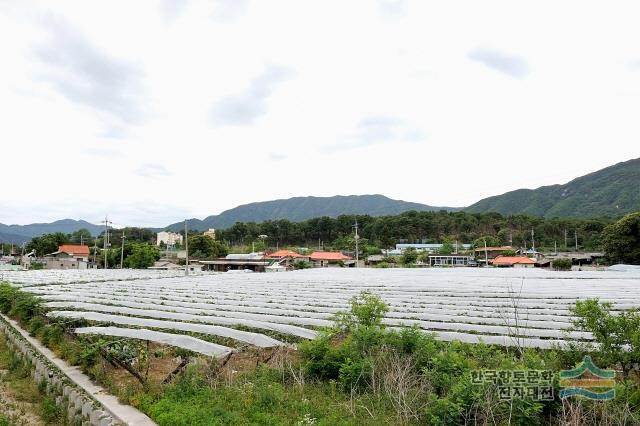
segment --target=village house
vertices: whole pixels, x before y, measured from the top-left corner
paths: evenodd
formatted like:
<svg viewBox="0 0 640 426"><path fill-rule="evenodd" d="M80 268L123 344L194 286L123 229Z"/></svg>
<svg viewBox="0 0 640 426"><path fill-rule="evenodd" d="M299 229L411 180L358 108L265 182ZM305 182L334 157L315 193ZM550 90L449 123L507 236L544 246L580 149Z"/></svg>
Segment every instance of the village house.
<svg viewBox="0 0 640 426"><path fill-rule="evenodd" d="M355 260L348 256L346 256L340 252L331 252L317 251L312 253L309 257L310 262L316 267L343 267L341 266L351 267L355 266Z"/></svg>
<svg viewBox="0 0 640 426"><path fill-rule="evenodd" d="M526 256L498 256L491 262L493 266L500 267L529 268L534 268L536 261Z"/></svg>
<svg viewBox="0 0 640 426"><path fill-rule="evenodd" d="M85 245L79 245L65 244L60 246L56 252L50 254L45 257L47 269L87 269L89 264L90 248Z"/></svg>
<svg viewBox="0 0 640 426"><path fill-rule="evenodd" d="M293 263L300 261L305 262L309 262L309 256L304 256L298 253L291 250L280 250L266 255L266 259L274 260L282 266L287 267L293 267Z"/></svg>
<svg viewBox="0 0 640 426"><path fill-rule="evenodd" d="M489 262L497 257L502 255L506 251L515 251L512 246L494 246L492 247L475 247L474 252L475 256L478 262L486 264L485 253L488 258Z"/></svg>
<svg viewBox="0 0 640 426"><path fill-rule="evenodd" d="M203 264L203 270L207 271L226 272L230 270L247 270L255 272L265 272L265 268L273 261L268 259L261 253L250 253L246 254L229 254L224 258L209 260L202 260L197 263Z"/></svg>

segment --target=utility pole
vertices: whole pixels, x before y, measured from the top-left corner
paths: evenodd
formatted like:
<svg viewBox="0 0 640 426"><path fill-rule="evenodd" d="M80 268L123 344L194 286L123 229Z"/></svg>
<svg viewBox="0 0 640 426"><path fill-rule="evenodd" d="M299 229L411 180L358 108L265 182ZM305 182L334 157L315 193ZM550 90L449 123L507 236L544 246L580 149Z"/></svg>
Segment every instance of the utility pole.
<svg viewBox="0 0 640 426"><path fill-rule="evenodd" d="M564 232L564 245L566 251L568 247L567 233L567 229L565 227Z"/></svg>
<svg viewBox="0 0 640 426"><path fill-rule="evenodd" d="M97 263L96 265L97 257L97 238L98 237L94 238L94 256L93 263L95 268L97 268Z"/></svg>
<svg viewBox="0 0 640 426"><path fill-rule="evenodd" d="M485 258L485 266L488 267L488 253L487 248L486 239L484 239Z"/></svg>
<svg viewBox="0 0 640 426"><path fill-rule="evenodd" d="M185 243L186 257L185 272L185 276L189 276L189 264L188 245L188 233L187 222L186 218L184 223L185 227Z"/></svg>
<svg viewBox="0 0 640 426"><path fill-rule="evenodd" d="M531 229L532 243L532 251L535 252L535 248L534 233L534 229Z"/></svg>
<svg viewBox="0 0 640 426"><path fill-rule="evenodd" d="M576 253L578 250L578 243L577 230L578 229L574 230L575 246Z"/></svg>
<svg viewBox="0 0 640 426"><path fill-rule="evenodd" d="M557 243L555 239L554 242L554 252L557 256Z"/></svg>
<svg viewBox="0 0 640 426"><path fill-rule="evenodd" d="M108 216L105 216L105 220L101 222L105 224L105 234L103 239L104 253L104 269L108 269L108 247L110 246L109 239L109 225L113 223L108 220Z"/></svg>
<svg viewBox="0 0 640 426"><path fill-rule="evenodd" d="M124 231L125 230L123 230L121 238L121 258L120 269L123 269L124 247L124 243L126 238Z"/></svg>
<svg viewBox="0 0 640 426"><path fill-rule="evenodd" d="M359 257L359 246L358 242L359 238L358 231L358 225L357 220L356 218L355 225L355 250L356 264L356 268L358 267Z"/></svg>

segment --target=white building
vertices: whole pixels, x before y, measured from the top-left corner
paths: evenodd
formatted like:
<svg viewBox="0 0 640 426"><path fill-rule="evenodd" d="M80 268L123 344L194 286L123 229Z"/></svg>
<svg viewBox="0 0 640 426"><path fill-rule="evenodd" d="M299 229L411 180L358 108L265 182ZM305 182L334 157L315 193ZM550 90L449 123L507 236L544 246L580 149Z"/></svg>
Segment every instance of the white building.
<svg viewBox="0 0 640 426"><path fill-rule="evenodd" d="M213 239L214 241L216 238L216 233L215 229L211 228L210 228L202 234L205 236L207 236Z"/></svg>
<svg viewBox="0 0 640 426"><path fill-rule="evenodd" d="M166 245L172 246L177 244L182 245L183 241L183 236L177 233L162 231L157 234L157 246L159 246L163 243Z"/></svg>

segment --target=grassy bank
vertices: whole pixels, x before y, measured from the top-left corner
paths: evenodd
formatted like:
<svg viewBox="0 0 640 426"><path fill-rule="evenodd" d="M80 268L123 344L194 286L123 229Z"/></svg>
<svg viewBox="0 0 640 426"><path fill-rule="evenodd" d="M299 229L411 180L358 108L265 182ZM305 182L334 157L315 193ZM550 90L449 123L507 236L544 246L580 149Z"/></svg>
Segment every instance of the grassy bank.
<svg viewBox="0 0 640 426"><path fill-rule="evenodd" d="M0 334L0 426L17 425L31 426L48 425L64 425L63 415L55 405L55 401L49 397L35 384L30 375L30 367L9 348L4 335Z"/></svg>

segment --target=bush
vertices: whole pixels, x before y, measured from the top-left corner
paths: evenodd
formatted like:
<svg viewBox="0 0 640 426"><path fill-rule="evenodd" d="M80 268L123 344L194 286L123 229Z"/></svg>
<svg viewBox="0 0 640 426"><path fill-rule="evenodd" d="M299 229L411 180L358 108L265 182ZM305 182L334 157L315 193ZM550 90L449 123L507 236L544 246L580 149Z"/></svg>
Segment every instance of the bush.
<svg viewBox="0 0 640 426"><path fill-rule="evenodd" d="M572 260L567 258L560 258L552 261L552 267L554 270L565 271L571 270L572 266Z"/></svg>
<svg viewBox="0 0 640 426"><path fill-rule="evenodd" d="M293 265L294 269L298 270L302 269L306 269L311 268L311 264L310 263L305 261L299 260L300 261L296 261Z"/></svg>
<svg viewBox="0 0 640 426"><path fill-rule="evenodd" d="M18 290L7 283L0 283L0 311L5 314L8 314L11 309L16 295Z"/></svg>
<svg viewBox="0 0 640 426"><path fill-rule="evenodd" d="M622 369L624 378L629 376L630 371L637 369L640 362L640 310L634 309L614 313L610 312L613 305L609 302L600 302L596 299L578 300L571 312L575 317L573 323L576 328L580 330L591 332L598 346L597 351L599 358L599 362L604 363L608 366L616 366Z"/></svg>

